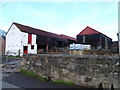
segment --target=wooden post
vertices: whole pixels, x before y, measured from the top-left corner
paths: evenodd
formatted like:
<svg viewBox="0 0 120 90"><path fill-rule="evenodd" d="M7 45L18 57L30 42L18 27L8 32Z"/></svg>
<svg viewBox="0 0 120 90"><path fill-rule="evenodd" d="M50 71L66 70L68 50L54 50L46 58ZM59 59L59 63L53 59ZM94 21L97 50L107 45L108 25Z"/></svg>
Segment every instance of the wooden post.
<svg viewBox="0 0 120 90"><path fill-rule="evenodd" d="M105 39L105 49L108 50L108 41L106 36Z"/></svg>
<svg viewBox="0 0 120 90"><path fill-rule="evenodd" d="M48 48L49 42L49 38L47 38L47 40L46 51L48 54L48 50L49 46Z"/></svg>
<svg viewBox="0 0 120 90"><path fill-rule="evenodd" d="M18 56L20 56L20 48L18 51Z"/></svg>
<svg viewBox="0 0 120 90"><path fill-rule="evenodd" d="M120 54L120 32L118 32L118 42L119 52L119 56Z"/></svg>
<svg viewBox="0 0 120 90"><path fill-rule="evenodd" d="M120 54L120 0L118 3L118 38L119 50L119 56Z"/></svg>
<svg viewBox="0 0 120 90"><path fill-rule="evenodd" d="M48 54L48 45L46 45L46 51Z"/></svg>
<svg viewBox="0 0 120 90"><path fill-rule="evenodd" d="M100 47L101 50L103 48L102 43L102 34L100 34L100 45L101 49Z"/></svg>

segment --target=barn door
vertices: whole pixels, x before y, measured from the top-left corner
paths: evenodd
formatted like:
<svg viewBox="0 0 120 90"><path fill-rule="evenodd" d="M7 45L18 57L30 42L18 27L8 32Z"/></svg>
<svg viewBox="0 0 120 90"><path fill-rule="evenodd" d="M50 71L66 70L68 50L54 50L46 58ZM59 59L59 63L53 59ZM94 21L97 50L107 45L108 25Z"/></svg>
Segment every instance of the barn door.
<svg viewBox="0 0 120 90"><path fill-rule="evenodd" d="M28 53L28 46L23 46L23 51L24 53Z"/></svg>

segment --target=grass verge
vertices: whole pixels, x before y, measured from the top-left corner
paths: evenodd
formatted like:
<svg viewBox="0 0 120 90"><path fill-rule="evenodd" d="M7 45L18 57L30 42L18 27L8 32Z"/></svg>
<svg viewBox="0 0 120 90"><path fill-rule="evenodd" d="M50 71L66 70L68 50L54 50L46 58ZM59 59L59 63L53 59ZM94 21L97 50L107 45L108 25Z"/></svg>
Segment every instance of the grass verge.
<svg viewBox="0 0 120 90"><path fill-rule="evenodd" d="M21 72L19 73L23 73L22 74L34 77L39 80L46 81L45 78L41 77L33 72L31 72L23 69L19 71Z"/></svg>
<svg viewBox="0 0 120 90"><path fill-rule="evenodd" d="M33 72L31 72L23 69L19 71L21 72L19 73L23 73L22 74L34 77L39 80L45 81L49 81L48 80L38 75ZM51 81L49 82L62 84L69 85L76 85L72 82L67 82L63 80L54 80L56 81Z"/></svg>
<svg viewBox="0 0 120 90"><path fill-rule="evenodd" d="M8 55L8 57L13 58L22 58L20 56L16 56Z"/></svg>
<svg viewBox="0 0 120 90"><path fill-rule="evenodd" d="M51 82L58 83L68 85L74 85L74 83L69 81L69 82L62 80L56 80Z"/></svg>

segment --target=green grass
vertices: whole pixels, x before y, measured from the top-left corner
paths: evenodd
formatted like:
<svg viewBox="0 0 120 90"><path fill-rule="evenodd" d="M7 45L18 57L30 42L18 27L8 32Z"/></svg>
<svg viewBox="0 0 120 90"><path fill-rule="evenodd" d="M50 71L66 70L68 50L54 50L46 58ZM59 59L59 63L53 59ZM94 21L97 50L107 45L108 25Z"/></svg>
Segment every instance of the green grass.
<svg viewBox="0 0 120 90"><path fill-rule="evenodd" d="M56 80L51 82L58 83L68 85L74 85L74 83L69 81L69 82L62 80Z"/></svg>
<svg viewBox="0 0 120 90"><path fill-rule="evenodd" d="M45 78L41 77L33 72L31 72L23 69L19 71L21 72L21 73L25 75L31 76L37 78L39 80L45 81Z"/></svg>
<svg viewBox="0 0 120 90"><path fill-rule="evenodd" d="M8 55L8 57L16 58L20 58L20 56L16 56Z"/></svg>
<svg viewBox="0 0 120 90"><path fill-rule="evenodd" d="M19 71L21 72L19 73L23 73L22 74L34 77L39 80L46 81L48 80L38 75L33 72L31 72L23 69ZM68 85L76 85L72 82L67 82L63 80L57 80L53 81L49 81L53 83L58 83Z"/></svg>
<svg viewBox="0 0 120 90"><path fill-rule="evenodd" d="M20 72L26 75L33 76L34 78L35 74L34 72L30 72L26 70L20 70Z"/></svg>

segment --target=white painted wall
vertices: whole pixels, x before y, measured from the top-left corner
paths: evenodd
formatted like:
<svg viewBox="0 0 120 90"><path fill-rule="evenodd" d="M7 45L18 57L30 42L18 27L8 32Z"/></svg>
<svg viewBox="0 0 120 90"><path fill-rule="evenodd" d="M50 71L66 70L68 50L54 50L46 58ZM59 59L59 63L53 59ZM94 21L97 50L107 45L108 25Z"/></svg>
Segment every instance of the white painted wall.
<svg viewBox="0 0 120 90"><path fill-rule="evenodd" d="M18 55L18 50L20 49L21 51L21 41L20 43L21 39L21 33L19 29L14 25L12 25L6 36L6 44L5 53L9 55L14 55L14 56Z"/></svg>
<svg viewBox="0 0 120 90"><path fill-rule="evenodd" d="M28 53L36 54L37 52L36 36L37 35L32 34L32 44L28 44L28 33L22 32L14 25L12 25L6 36L6 47L5 51L7 55L12 55L16 56L19 55L18 51L19 52L20 49L20 53L21 57L23 54L23 46L28 46ZM31 45L34 45L34 49L31 50Z"/></svg>
<svg viewBox="0 0 120 90"><path fill-rule="evenodd" d="M23 46L28 46L28 53L35 54L37 54L37 48L36 39L36 35L34 34L32 34L32 44L28 44L28 33L21 32L21 37L22 35L21 39L22 43L21 41L22 47L22 53L23 51ZM34 45L34 49L31 49L31 45Z"/></svg>
<svg viewBox="0 0 120 90"><path fill-rule="evenodd" d="M36 39L36 35L34 34L32 34L32 45L34 45L34 51L33 49L30 49L30 53L32 53L35 54L33 53L37 54L37 48ZM31 48L31 46L29 47Z"/></svg>

